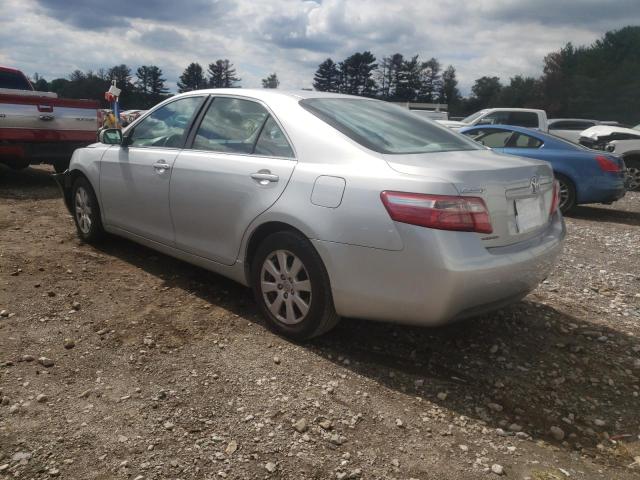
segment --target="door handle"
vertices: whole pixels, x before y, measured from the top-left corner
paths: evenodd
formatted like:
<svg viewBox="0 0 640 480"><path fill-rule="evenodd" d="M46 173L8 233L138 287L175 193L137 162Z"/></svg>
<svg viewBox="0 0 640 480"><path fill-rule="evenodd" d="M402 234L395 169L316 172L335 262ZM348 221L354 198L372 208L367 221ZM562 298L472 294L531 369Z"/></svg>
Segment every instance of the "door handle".
<svg viewBox="0 0 640 480"><path fill-rule="evenodd" d="M39 119L45 121L51 121L55 119L54 115L41 115L40 114Z"/></svg>
<svg viewBox="0 0 640 480"><path fill-rule="evenodd" d="M169 164L164 161L160 161L158 162L153 164L154 169L156 169L160 173L164 173L164 171L168 170L171 168Z"/></svg>
<svg viewBox="0 0 640 480"><path fill-rule="evenodd" d="M252 173L251 178L258 181L262 185L266 185L271 182L279 182L279 175L272 174L268 171L259 171L261 172Z"/></svg>

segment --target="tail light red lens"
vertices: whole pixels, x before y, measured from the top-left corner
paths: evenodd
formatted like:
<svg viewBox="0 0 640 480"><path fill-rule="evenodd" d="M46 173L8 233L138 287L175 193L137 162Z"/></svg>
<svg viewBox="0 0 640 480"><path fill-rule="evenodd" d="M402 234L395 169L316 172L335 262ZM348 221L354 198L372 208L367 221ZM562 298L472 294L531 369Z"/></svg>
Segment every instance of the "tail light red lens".
<svg viewBox="0 0 640 480"><path fill-rule="evenodd" d="M620 172L620 166L616 162L609 158L603 155L598 155L594 158L598 163L602 171L607 172Z"/></svg>
<svg viewBox="0 0 640 480"><path fill-rule="evenodd" d="M558 209L560 202L560 186L558 180L554 180L553 184L552 197L551 205L550 210L550 216L554 215Z"/></svg>
<svg viewBox="0 0 640 480"><path fill-rule="evenodd" d="M489 214L483 199L476 197L449 196L387 191L382 191L381 199L390 216L394 221L431 228L445 230L466 231L482 233L492 233L492 227Z"/></svg>

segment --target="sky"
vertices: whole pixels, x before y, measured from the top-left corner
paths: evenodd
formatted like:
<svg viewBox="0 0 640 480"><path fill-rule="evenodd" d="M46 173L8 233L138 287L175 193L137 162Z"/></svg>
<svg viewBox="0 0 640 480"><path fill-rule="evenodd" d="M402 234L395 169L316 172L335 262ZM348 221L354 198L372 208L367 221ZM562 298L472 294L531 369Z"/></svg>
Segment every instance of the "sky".
<svg viewBox="0 0 640 480"><path fill-rule="evenodd" d="M570 41L577 45L589 45L609 30L640 24L640 0L397 0L389 1L359 0L107 0L0 0L0 65L16 67L32 77L36 72L48 80L67 76L74 70L95 70L125 63L134 69L143 64L159 65L172 92L179 75L190 62L197 61L204 67L217 59L228 58L235 66L243 87L259 87L268 73L277 72L282 88L310 88L317 65L328 57L338 62L356 51L370 50L378 59L399 52L407 56L419 55L422 60L437 57L445 68L449 63L456 68L462 92L467 94L474 80L484 75L497 76L505 82L515 74L539 76L545 54L560 48Z"/></svg>

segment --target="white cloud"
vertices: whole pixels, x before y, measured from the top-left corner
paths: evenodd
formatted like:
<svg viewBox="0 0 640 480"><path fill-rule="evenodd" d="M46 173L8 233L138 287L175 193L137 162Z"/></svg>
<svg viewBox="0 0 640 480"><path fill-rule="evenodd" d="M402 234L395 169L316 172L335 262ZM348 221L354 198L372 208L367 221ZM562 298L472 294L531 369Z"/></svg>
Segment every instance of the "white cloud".
<svg viewBox="0 0 640 480"><path fill-rule="evenodd" d="M246 0L233 2L225 0L188 0L169 4L160 0L138 1L134 10L123 0L105 4L96 0L4 0L3 12L13 12L0 18L0 62L19 68L29 75L36 72L48 79L65 76L75 69L88 70L125 63L134 69L141 64L155 64L161 67L172 88L186 64L195 60L205 66L218 58L229 58L235 65L244 87L257 87L264 76L275 71L281 80L281 88L310 88L316 66L328 56L338 61L356 51L371 50L378 58L397 52L410 56L418 53L423 60L435 56L443 65L454 64L463 90L468 91L474 79L484 75L496 75L505 80L517 74L540 75L543 56L570 41L577 45L591 43L607 30L640 23L640 4L635 0L621 0L603 5L595 0L577 1L476 0L470 1L448 0L379 2L374 0L327 0L319 1L279 0Z"/></svg>

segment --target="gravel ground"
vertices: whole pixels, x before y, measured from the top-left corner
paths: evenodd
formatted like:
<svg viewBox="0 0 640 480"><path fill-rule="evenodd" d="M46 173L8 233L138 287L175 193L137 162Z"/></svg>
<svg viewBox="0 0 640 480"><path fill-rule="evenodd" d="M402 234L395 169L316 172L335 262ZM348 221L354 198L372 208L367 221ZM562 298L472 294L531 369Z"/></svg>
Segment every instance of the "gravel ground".
<svg viewBox="0 0 640 480"><path fill-rule="evenodd" d="M640 479L640 194L634 193L612 206L582 207L569 219L566 249L550 278L522 302L498 312L444 328L422 329L345 319L331 334L299 346L270 333L258 316L249 291L221 277L118 238L111 238L98 248L77 241L74 226L45 167L18 172L0 169L0 478L137 479L493 479Z"/></svg>

